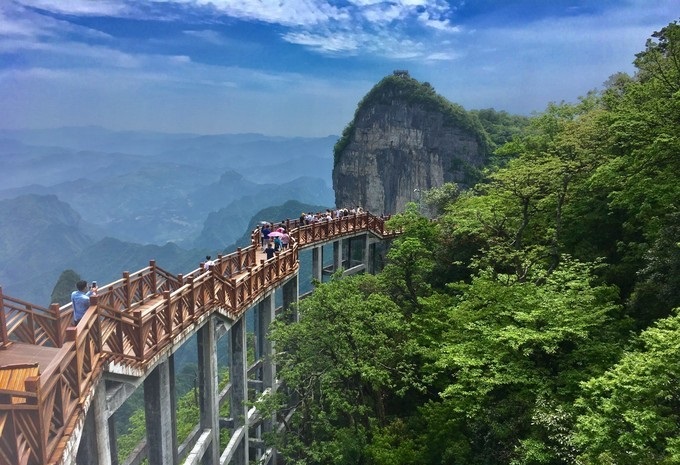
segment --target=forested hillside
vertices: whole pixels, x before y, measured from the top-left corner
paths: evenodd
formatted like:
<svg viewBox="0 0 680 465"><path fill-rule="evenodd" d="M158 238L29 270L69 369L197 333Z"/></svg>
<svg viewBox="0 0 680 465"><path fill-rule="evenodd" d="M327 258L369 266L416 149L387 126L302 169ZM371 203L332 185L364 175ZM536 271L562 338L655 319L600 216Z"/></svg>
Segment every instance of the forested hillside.
<svg viewBox="0 0 680 465"><path fill-rule="evenodd" d="M602 90L582 97L577 104L552 104L495 153L494 167L476 187L453 198L434 222L422 216L414 203L392 220L392 225L405 228L388 253L389 263L380 275L335 279L300 303L300 322L290 326L279 320L272 335L279 353L278 374L288 388L262 404L284 417L291 405L296 408L283 433L270 439L293 464L680 464L680 212L680 27L674 22L652 36L645 49L635 57L636 75L614 75Z"/></svg>

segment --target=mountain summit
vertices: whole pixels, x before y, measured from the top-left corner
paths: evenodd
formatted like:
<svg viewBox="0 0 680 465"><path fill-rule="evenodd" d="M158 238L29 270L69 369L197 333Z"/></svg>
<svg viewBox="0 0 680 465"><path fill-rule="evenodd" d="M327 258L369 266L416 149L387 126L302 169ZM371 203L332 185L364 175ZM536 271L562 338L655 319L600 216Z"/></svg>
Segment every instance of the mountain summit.
<svg viewBox="0 0 680 465"><path fill-rule="evenodd" d="M334 147L333 185L338 206L360 206L374 213L394 213L401 210L408 201L417 201L421 191L439 186L446 182L455 182L464 186L472 182L472 174L484 164L490 151L490 143L486 133L476 116L438 95L429 83L422 83L410 77L407 71L396 71L380 81L360 102L353 118Z"/></svg>

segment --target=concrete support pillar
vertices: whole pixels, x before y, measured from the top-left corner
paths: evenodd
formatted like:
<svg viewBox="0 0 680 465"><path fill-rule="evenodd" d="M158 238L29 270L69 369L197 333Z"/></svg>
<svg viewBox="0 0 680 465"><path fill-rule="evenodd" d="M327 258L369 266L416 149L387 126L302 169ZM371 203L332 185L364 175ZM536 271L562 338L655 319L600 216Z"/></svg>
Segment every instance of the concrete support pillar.
<svg viewBox="0 0 680 465"><path fill-rule="evenodd" d="M374 268L371 263L371 250L370 235L367 233L365 236L363 254L362 260L365 267L366 273L374 274Z"/></svg>
<svg viewBox="0 0 680 465"><path fill-rule="evenodd" d="M263 368L262 373L263 389L270 388L274 391L275 387L276 370L273 358L274 352L273 344L268 336L270 326L275 317L275 302L274 295L270 295L261 302L258 306L258 330L257 339L260 350L260 356Z"/></svg>
<svg viewBox="0 0 680 465"><path fill-rule="evenodd" d="M368 266L367 271L372 274L376 274L377 270L377 252L376 248L377 246L375 242L367 241L368 251Z"/></svg>
<svg viewBox="0 0 680 465"><path fill-rule="evenodd" d="M203 456L202 461L203 465L212 465L219 462L220 456L219 407L218 376L216 345L215 318L209 318L207 322L200 328L197 336L198 352L200 424L203 431L210 431L210 438L211 442Z"/></svg>
<svg viewBox="0 0 680 465"><path fill-rule="evenodd" d="M322 281L323 265L323 246L317 246L312 249L312 278L320 282Z"/></svg>
<svg viewBox="0 0 680 465"><path fill-rule="evenodd" d="M117 436L115 424L115 419L116 415L114 411L110 416L108 420L108 424L109 444L110 449L111 465L119 465L118 457L117 440Z"/></svg>
<svg viewBox="0 0 680 465"><path fill-rule="evenodd" d="M276 316L275 294L271 294L262 301L257 307L256 338L259 354L259 358L262 363L262 390L269 388L273 394L276 389L276 369L274 361L274 347L272 342L268 335L270 327ZM263 440L262 434L266 434L274 431L275 417L263 419L261 426L257 430L257 440ZM263 452L262 448L257 450L255 459L260 460ZM270 461L270 465L277 463Z"/></svg>
<svg viewBox="0 0 680 465"><path fill-rule="evenodd" d="M174 353L168 356L169 387L171 411L172 441L173 463L178 465L179 461L179 454L178 456L179 447L176 429L177 421L176 417L177 413L176 382L174 356Z"/></svg>
<svg viewBox="0 0 680 465"><path fill-rule="evenodd" d="M343 238L333 242L333 271L337 271L343 267Z"/></svg>
<svg viewBox="0 0 680 465"><path fill-rule="evenodd" d="M176 426L173 420L174 414L174 389L170 389L174 384L171 378L171 358L160 363L147 377L144 382L145 420L147 432L148 459L150 465L177 465L176 434Z"/></svg>
<svg viewBox="0 0 680 465"><path fill-rule="evenodd" d="M111 465L111 454L109 430L109 424L107 419L106 404L106 389L105 384L102 380L97 386L94 393L90 407L86 416L81 443L77 454L76 461L77 465Z"/></svg>
<svg viewBox="0 0 680 465"><path fill-rule="evenodd" d="M230 330L230 352L229 356L230 368L230 379L232 384L230 402L230 410L234 423L234 428L244 427L242 439L237 446L233 458L233 464L238 465L247 465L249 461L247 412L248 408L247 403L248 399L247 382L247 360L246 337L245 319L243 317L234 322Z"/></svg>
<svg viewBox="0 0 680 465"><path fill-rule="evenodd" d="M291 316L291 321L295 322L299 321L299 314L297 310L297 304L299 301L299 275L296 275L285 283L282 290L283 294L283 308L285 313L290 313L290 309L293 308L293 304L295 304L294 308L294 312Z"/></svg>

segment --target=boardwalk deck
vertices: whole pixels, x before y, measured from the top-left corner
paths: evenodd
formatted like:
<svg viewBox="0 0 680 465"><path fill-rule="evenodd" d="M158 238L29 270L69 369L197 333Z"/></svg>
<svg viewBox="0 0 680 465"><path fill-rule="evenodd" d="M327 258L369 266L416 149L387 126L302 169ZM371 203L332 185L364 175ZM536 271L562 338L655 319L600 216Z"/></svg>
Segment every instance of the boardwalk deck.
<svg viewBox="0 0 680 465"><path fill-rule="evenodd" d="M371 232L380 239L394 237L398 232L385 230L385 220L366 213L311 225L301 225L294 221L286 222L295 245L268 261L259 244L259 236L254 232L250 246L218 258L213 272L199 268L185 275L173 275L156 266L152 260L148 267L133 273L124 272L121 280L102 286L93 304L76 328L72 328L72 311L71 306L43 308L3 295L0 287L0 365L38 362L40 375L31 384L30 394L35 401L30 411L0 402L3 430L0 436L0 462L40 465L61 463L76 425L86 410L86 400L92 395L106 365L113 361L124 365L146 368L174 339L182 337L190 326L200 324L212 313L219 311L237 318L273 288L284 283L298 271L298 251L306 247L318 247L338 239ZM14 438L5 437L11 431Z"/></svg>
<svg viewBox="0 0 680 465"><path fill-rule="evenodd" d="M16 342L1 352L0 360L2 365L12 365L26 363L38 363L39 371L43 372L55 358L61 349Z"/></svg>

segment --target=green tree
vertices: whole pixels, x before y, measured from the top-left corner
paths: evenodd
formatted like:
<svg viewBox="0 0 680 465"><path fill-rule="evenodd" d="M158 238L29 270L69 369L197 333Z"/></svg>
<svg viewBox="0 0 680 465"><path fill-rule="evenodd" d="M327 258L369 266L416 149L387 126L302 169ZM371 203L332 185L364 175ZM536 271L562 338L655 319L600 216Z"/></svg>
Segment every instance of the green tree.
<svg viewBox="0 0 680 465"><path fill-rule="evenodd" d="M285 382L288 395L277 399L282 416L289 411L285 405L293 404L295 409L282 436L277 438L278 448L290 463L309 464L352 464L365 463L367 455L366 446L371 442L372 430L386 424L392 399L410 384L414 367L404 362L403 354L409 354L408 327L399 308L384 295L376 277L369 274L341 279L336 275L330 282L318 287L310 297L300 302L300 322L292 324L275 322L271 335L278 349L277 364L279 377Z"/></svg>
<svg viewBox="0 0 680 465"><path fill-rule="evenodd" d="M635 286L637 271L645 265L645 257L649 249L673 221L673 214L679 212L677 200L680 196L680 186L678 182L680 143L678 120L680 113L680 94L676 88L679 81L678 63L680 44L680 26L673 22L654 35L647 43L646 49L635 57L637 72L633 79L620 77L604 92L603 97L607 111L605 117L610 156L590 179L592 190L605 194L610 215L619 219L618 237L614 237L608 243L617 245L608 275L611 282L616 282L621 288L624 296L628 296ZM641 329L658 316L644 311L634 314Z"/></svg>
<svg viewBox="0 0 680 465"><path fill-rule="evenodd" d="M591 268L577 262L565 261L560 268L545 277L541 285L531 282L504 284L506 280L484 273L468 284L458 286L461 293L457 304L447 309L449 325L443 336L437 364L449 376L450 382L442 392L442 401L432 401L423 407L422 414L428 425L421 439L427 452L427 463L473 464L494 463L565 463L573 458L574 448L565 440L573 422L572 404L580 392L580 383L603 372L617 356L616 325L619 310L615 288L595 284Z"/></svg>
<svg viewBox="0 0 680 465"><path fill-rule="evenodd" d="M621 361L601 376L594 378L585 384L583 397L576 403L580 413L573 441L582 448L581 463L589 464L636 465L646 463L663 465L680 463L680 437L679 433L680 415L680 318L676 315L660 321L641 334L637 344L622 357Z"/></svg>
<svg viewBox="0 0 680 465"><path fill-rule="evenodd" d="M436 216L443 214L447 206L456 200L460 194L460 189L456 183L445 183L441 186L432 188L424 193L424 201L430 211Z"/></svg>

